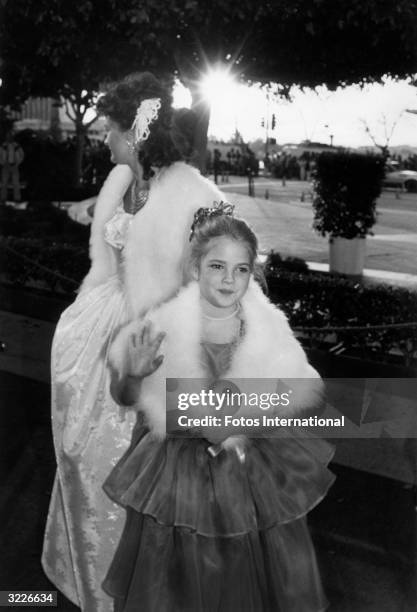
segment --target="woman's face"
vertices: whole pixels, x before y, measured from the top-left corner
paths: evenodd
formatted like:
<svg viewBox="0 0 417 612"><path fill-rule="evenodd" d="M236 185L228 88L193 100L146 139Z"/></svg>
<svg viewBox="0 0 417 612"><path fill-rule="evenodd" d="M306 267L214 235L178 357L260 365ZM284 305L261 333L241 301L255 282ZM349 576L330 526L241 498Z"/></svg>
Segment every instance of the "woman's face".
<svg viewBox="0 0 417 612"><path fill-rule="evenodd" d="M134 149L127 143L132 142L132 135L130 130L126 131L122 131L117 123L107 117L106 120L106 126L107 134L104 142L109 147L111 154L111 161L116 164L126 164L130 165L132 161L132 157L135 155Z"/></svg>
<svg viewBox="0 0 417 612"><path fill-rule="evenodd" d="M245 293L247 289L251 274L252 266L248 250L244 244L228 237L223 236L210 240L208 252L201 259L199 268L195 270L195 277L199 282L201 296L211 307L233 311Z"/></svg>

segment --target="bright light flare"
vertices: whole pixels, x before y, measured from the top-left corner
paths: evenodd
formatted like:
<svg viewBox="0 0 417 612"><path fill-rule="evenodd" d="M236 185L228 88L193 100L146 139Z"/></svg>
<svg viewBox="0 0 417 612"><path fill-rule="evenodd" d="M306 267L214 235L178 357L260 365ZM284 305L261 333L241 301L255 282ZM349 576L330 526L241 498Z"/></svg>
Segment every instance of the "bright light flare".
<svg viewBox="0 0 417 612"><path fill-rule="evenodd" d="M210 70L201 80L200 88L203 95L212 108L223 104L227 98L227 104L233 104L238 95L238 85L233 77L227 69L221 68Z"/></svg>
<svg viewBox="0 0 417 612"><path fill-rule="evenodd" d="M179 80L176 80L174 85L173 92L173 108L191 108L192 100L190 90L183 85Z"/></svg>

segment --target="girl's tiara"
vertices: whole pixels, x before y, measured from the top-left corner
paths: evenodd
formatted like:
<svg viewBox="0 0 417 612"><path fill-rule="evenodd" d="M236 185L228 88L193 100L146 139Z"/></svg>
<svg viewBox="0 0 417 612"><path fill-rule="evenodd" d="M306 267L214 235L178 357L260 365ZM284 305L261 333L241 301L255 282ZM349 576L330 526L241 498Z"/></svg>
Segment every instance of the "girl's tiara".
<svg viewBox="0 0 417 612"><path fill-rule="evenodd" d="M196 228L200 225L207 219L216 217L224 215L227 216L233 216L234 210L234 205L223 201L218 202L220 203L215 202L213 207L206 208L202 207L198 209L194 215L193 223L192 223L191 227L189 240L191 241L194 235Z"/></svg>

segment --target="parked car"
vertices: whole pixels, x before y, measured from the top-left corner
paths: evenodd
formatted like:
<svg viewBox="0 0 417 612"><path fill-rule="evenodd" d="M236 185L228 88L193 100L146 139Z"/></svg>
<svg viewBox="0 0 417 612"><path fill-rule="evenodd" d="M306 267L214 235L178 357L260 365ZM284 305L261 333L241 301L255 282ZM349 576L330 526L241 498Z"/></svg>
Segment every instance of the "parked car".
<svg viewBox="0 0 417 612"><path fill-rule="evenodd" d="M416 193L417 191L417 172L412 170L403 170L397 169L392 165L387 165L386 170L385 177L383 181L383 186L386 188L392 187L393 188L399 188L404 191Z"/></svg>

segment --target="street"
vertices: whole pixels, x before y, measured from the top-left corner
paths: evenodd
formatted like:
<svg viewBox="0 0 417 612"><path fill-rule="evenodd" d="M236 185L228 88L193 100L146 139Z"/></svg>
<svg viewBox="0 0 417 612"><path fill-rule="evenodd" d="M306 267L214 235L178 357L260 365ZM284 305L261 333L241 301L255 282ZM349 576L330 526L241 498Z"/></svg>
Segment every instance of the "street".
<svg viewBox="0 0 417 612"><path fill-rule="evenodd" d="M261 177L255 179L255 198L248 197L248 184L245 177L230 177L230 183L219 182L219 186L236 206L238 213L249 221L257 234L260 241L261 251L266 252L273 249L285 256L299 257L308 261L321 262L328 262L328 241L312 230L313 216L311 183L289 180L284 187L281 180ZM417 194L409 193L396 194L394 190L384 190L377 204L378 219L373 229L375 235L367 238L367 256L365 264L366 268L400 273L417 274ZM266 191L269 198L265 199Z"/></svg>

